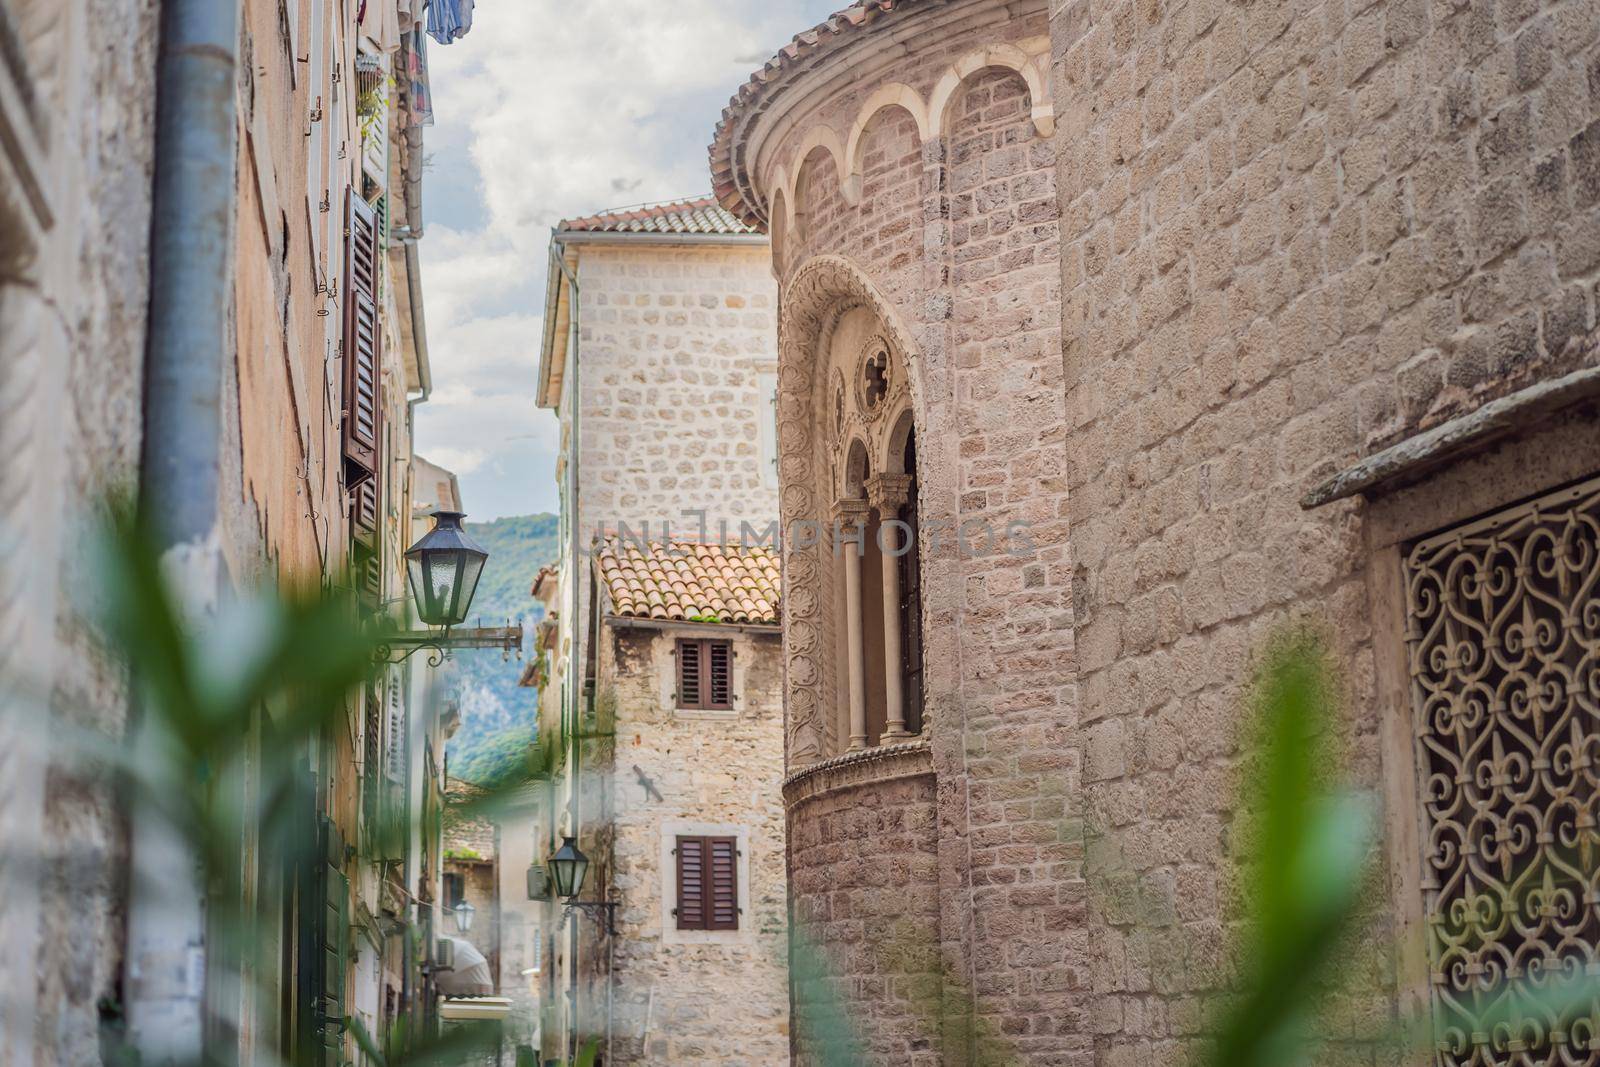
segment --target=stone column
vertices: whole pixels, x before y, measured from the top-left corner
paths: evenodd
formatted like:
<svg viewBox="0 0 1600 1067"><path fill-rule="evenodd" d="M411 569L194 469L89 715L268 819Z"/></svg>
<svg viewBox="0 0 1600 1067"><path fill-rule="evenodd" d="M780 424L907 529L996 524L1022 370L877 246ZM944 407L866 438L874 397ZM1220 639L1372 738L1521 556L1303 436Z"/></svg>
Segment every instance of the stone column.
<svg viewBox="0 0 1600 1067"><path fill-rule="evenodd" d="M842 499L835 503L834 522L837 533L835 549L843 558L845 578L849 716L850 728L849 750L864 750L868 743L865 695L865 672L861 594L861 559L868 506L864 499Z"/></svg>
<svg viewBox="0 0 1600 1067"><path fill-rule="evenodd" d="M902 644L898 558L887 551L893 547L904 547L888 543L884 524L897 519L900 509L908 500L911 477L906 474L879 474L869 478L866 483L869 501L879 514L880 567L882 583L885 687L886 701L886 728L879 743L906 740L913 736L906 728L902 673Z"/></svg>

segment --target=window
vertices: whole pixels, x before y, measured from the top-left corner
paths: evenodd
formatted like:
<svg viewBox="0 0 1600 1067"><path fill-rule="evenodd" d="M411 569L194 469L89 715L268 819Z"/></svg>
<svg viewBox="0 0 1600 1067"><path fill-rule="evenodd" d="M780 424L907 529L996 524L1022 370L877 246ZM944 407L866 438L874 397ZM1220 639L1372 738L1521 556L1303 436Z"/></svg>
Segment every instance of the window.
<svg viewBox="0 0 1600 1067"><path fill-rule="evenodd" d="M677 692L677 707L684 709L711 710L732 710L731 642L724 640L696 639L679 639L676 644Z"/></svg>
<svg viewBox="0 0 1600 1067"><path fill-rule="evenodd" d="M1600 939L1600 916L1592 888L1600 877L1600 841L1595 832L1600 796L1592 764L1600 728L1594 697L1600 650L1600 478L1432 535L1412 545L1404 556L1407 658L1423 815L1422 878L1439 1064L1489 1067L1517 1063L1592 1062L1587 1036L1600 996L1542 1003L1516 976L1587 974Z"/></svg>
<svg viewBox="0 0 1600 1067"><path fill-rule="evenodd" d="M464 875L458 872L447 872L443 874L444 904L447 909L453 908L464 899Z"/></svg>
<svg viewBox="0 0 1600 1067"><path fill-rule="evenodd" d="M676 863L677 906L674 911L677 930L735 930L739 929L738 850L736 838L729 836L678 836L674 851Z"/></svg>

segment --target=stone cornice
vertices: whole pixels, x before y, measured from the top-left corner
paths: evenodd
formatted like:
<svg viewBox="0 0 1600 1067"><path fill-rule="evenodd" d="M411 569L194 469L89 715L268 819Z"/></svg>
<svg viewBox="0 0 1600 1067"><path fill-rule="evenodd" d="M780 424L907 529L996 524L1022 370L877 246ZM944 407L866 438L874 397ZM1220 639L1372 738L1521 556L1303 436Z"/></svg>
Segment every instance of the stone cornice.
<svg viewBox="0 0 1600 1067"><path fill-rule="evenodd" d="M782 789L786 808L839 791L896 780L934 775L930 742L924 738L917 738L910 741L853 751L815 763L791 774L785 779Z"/></svg>

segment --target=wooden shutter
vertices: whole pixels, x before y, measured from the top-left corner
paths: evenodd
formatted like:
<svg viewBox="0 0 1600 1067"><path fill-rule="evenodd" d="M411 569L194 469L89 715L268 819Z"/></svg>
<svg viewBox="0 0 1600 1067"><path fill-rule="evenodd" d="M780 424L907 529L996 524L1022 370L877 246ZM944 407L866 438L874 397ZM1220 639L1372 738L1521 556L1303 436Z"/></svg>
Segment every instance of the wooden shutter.
<svg viewBox="0 0 1600 1067"><path fill-rule="evenodd" d="M701 708L703 688L701 684L702 662L701 652L703 643L695 640L678 640L677 645L678 706L684 708Z"/></svg>
<svg viewBox="0 0 1600 1067"><path fill-rule="evenodd" d="M366 477L354 485L350 492L350 522L353 545L352 566L359 602L370 610L377 610L381 605L383 597L383 579L380 543L381 509L381 481L375 477Z"/></svg>
<svg viewBox="0 0 1600 1067"><path fill-rule="evenodd" d="M401 784L405 781L407 766L406 734L407 730L406 710L400 677L397 672L391 674L387 687L388 699L388 714L385 771L391 782Z"/></svg>
<svg viewBox="0 0 1600 1067"><path fill-rule="evenodd" d="M738 853L736 837L677 837L676 846L677 930L738 930L740 915L738 888Z"/></svg>
<svg viewBox="0 0 1600 1067"><path fill-rule="evenodd" d="M678 837L676 851L677 867L677 928L681 930L694 930L707 929L708 913L706 896L707 892L705 872L706 862L706 839L702 837Z"/></svg>
<svg viewBox="0 0 1600 1067"><path fill-rule="evenodd" d="M681 639L676 643L677 659L678 697L677 706L685 709L728 710L732 708L732 647L729 641Z"/></svg>
<svg viewBox="0 0 1600 1067"><path fill-rule="evenodd" d="M705 689L708 698L706 707L725 709L732 707L732 690L731 667L732 652L731 643L724 641L707 641L704 657L706 665L707 682Z"/></svg>
<svg viewBox="0 0 1600 1067"><path fill-rule="evenodd" d="M377 299L380 248L378 219L364 199L351 190L348 199L346 238L343 428L343 440L347 484L354 485L374 477L378 471L382 426L381 365L381 337Z"/></svg>
<svg viewBox="0 0 1600 1067"><path fill-rule="evenodd" d="M343 872L344 852L343 840L330 818L321 819L322 853L321 861L322 909L319 926L321 963L315 986L315 1019L324 1067L336 1067L344 1063L345 1012L344 1008L350 922L349 914L349 880Z"/></svg>
<svg viewBox="0 0 1600 1067"><path fill-rule="evenodd" d="M731 837L707 838L708 930L736 930L739 926L739 914L737 872L737 840Z"/></svg>

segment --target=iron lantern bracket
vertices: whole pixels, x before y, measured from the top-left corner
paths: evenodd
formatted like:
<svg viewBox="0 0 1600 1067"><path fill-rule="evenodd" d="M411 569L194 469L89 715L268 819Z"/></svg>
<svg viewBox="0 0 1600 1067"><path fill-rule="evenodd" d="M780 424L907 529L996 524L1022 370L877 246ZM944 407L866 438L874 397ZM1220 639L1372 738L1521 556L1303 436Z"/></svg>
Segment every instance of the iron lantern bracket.
<svg viewBox="0 0 1600 1067"><path fill-rule="evenodd" d="M429 666L437 667L457 649L500 649L508 659L513 652L521 656L523 635L521 626L457 628L445 627L437 631L411 631L388 634L377 643L375 658L380 662L398 665L425 648L430 650Z"/></svg>
<svg viewBox="0 0 1600 1067"><path fill-rule="evenodd" d="M618 903L614 901L586 901L566 900L564 904L563 918L575 910L579 911L591 918L600 926L606 936L616 936L615 921L615 914Z"/></svg>

